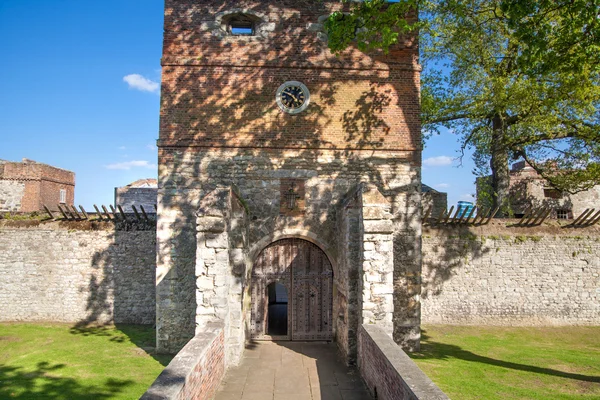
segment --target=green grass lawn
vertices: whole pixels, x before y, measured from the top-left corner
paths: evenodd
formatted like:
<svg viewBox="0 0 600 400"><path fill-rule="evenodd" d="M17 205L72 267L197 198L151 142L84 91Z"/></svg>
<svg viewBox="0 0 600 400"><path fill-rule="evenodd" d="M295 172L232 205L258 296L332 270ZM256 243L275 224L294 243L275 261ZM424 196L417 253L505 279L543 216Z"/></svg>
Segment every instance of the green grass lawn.
<svg viewBox="0 0 600 400"><path fill-rule="evenodd" d="M169 362L171 357L151 354L154 343L154 328L147 326L121 325L116 328L74 328L68 325L50 324L0 324L0 399L136 399L140 397Z"/></svg>
<svg viewBox="0 0 600 400"><path fill-rule="evenodd" d="M423 326L421 351L410 355L420 368L452 399L600 399L600 327L572 327L516 328L461 326L430 326Z"/></svg>

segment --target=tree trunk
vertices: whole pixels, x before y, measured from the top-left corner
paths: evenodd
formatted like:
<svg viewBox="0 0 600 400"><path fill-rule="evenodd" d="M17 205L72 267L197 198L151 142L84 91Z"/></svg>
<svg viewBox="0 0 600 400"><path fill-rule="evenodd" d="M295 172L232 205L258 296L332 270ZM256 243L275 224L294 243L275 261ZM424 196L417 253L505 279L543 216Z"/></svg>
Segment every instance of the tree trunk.
<svg viewBox="0 0 600 400"><path fill-rule="evenodd" d="M492 121L492 129L493 127L491 146L491 158L490 163L492 174L492 190L493 208L500 207L497 216L505 217L509 215L511 210L510 204L509 191L510 180L508 160L508 153L504 145L504 136L506 127L504 121L500 115L495 115Z"/></svg>

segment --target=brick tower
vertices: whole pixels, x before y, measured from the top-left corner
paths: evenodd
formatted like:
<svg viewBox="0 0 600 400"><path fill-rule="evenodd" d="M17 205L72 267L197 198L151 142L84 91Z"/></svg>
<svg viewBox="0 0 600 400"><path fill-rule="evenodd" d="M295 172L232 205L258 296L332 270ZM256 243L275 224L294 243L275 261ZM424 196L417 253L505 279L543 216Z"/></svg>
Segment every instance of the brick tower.
<svg viewBox="0 0 600 400"><path fill-rule="evenodd" d="M157 299L157 347L163 351L177 352L194 334L216 321L224 322L229 361L237 361L245 339L335 340L350 363L356 351L356 334L359 323L378 323L404 347L418 348L420 329L420 163L421 157L418 48L415 38L408 37L388 54L365 55L352 48L336 58L328 50L322 21L332 12L344 6L339 1L267 0L248 1L166 0L159 148Z"/></svg>

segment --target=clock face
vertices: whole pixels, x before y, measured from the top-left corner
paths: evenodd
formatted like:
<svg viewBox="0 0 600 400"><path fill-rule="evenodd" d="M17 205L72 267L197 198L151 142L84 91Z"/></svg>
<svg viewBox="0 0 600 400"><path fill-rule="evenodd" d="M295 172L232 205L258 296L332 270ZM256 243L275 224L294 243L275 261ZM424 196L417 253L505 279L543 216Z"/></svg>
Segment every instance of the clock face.
<svg viewBox="0 0 600 400"><path fill-rule="evenodd" d="M300 82L294 81L289 81L280 86L277 91L276 100L280 108L284 111L291 114L296 114L302 112L309 105L310 94L306 86Z"/></svg>

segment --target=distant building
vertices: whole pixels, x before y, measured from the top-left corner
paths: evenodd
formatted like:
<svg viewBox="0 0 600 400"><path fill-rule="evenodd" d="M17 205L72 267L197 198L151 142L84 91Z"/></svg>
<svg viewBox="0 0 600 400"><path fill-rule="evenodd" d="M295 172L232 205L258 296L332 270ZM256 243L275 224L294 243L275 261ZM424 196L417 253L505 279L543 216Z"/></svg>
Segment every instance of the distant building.
<svg viewBox="0 0 600 400"><path fill-rule="evenodd" d="M144 210L152 213L156 212L155 207L157 200L157 195L158 187L156 179L140 179L123 187L115 188L115 206L120 205L123 209L124 212L133 212L132 206L135 205L137 210L140 211L140 206L143 206Z"/></svg>
<svg viewBox="0 0 600 400"><path fill-rule="evenodd" d="M510 173L510 200L514 216L518 218L522 217L529 207L536 207L546 206L551 208L550 218L565 219L571 219L579 215L588 208L598 208L600 204L600 185L596 185L591 189L574 194L559 191L553 187L529 165L523 161L513 164ZM477 199L478 205L489 205L491 197L489 193L489 177L477 178Z"/></svg>
<svg viewBox="0 0 600 400"><path fill-rule="evenodd" d="M41 211L45 205L52 210L58 210L57 204L73 205L74 201L75 176L74 172L52 166L24 158L21 162L15 162L0 160L0 211L17 212L28 212Z"/></svg>
<svg viewBox="0 0 600 400"><path fill-rule="evenodd" d="M421 184L422 198L422 204L424 215L428 214L432 217L438 217L441 213L447 209L447 193L438 191L425 184Z"/></svg>
<svg viewBox="0 0 600 400"><path fill-rule="evenodd" d="M468 217L472 211L474 207L474 203L467 201L459 201L457 205L458 207L457 212L457 216L460 217Z"/></svg>

